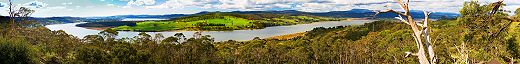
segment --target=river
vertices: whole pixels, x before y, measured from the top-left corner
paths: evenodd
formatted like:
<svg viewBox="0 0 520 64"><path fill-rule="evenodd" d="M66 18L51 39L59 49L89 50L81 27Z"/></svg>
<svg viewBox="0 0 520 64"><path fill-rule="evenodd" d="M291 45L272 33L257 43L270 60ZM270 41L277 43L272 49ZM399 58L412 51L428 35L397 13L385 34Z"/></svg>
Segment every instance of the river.
<svg viewBox="0 0 520 64"><path fill-rule="evenodd" d="M270 37L296 33L301 32L309 31L317 27L329 27L342 26L355 25L359 25L370 22L375 21L373 20L351 20L347 21L336 21L318 22L306 24L302 24L286 26L280 26L268 27L263 29L245 30L223 31L203 31L202 34L205 35L209 35L215 39L215 41L223 41L232 40L243 41L250 40L256 37L264 38L268 38ZM52 30L62 30L66 32L67 33L80 38L83 38L84 36L97 34L101 31L97 30L89 29L74 26L77 24L82 24L80 23L68 23L66 24L57 24L44 26ZM148 34L152 35L160 33L162 34L166 37L172 36L177 33L182 33L188 38L192 37L193 33L197 32L195 31L168 31L166 32L145 32ZM118 31L119 33L117 37L118 38L124 38L126 37L131 38L138 35L141 32L122 31Z"/></svg>

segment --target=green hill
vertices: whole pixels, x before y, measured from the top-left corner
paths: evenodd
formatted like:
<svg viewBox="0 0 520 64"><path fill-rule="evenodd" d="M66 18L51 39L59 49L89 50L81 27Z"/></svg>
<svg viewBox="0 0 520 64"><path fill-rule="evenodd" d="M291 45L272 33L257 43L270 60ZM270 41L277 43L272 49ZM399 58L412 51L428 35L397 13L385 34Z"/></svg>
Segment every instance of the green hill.
<svg viewBox="0 0 520 64"><path fill-rule="evenodd" d="M276 14L242 14L222 13L207 13L209 14L195 15L186 17L182 17L177 19L164 21L149 21L136 23L136 26L120 26L111 29L122 31L160 31L183 30L213 30L217 31L228 30L253 29L259 29L271 26L291 25L298 24L309 23L321 21L337 21L342 19L336 18L330 18L314 16L295 16Z"/></svg>

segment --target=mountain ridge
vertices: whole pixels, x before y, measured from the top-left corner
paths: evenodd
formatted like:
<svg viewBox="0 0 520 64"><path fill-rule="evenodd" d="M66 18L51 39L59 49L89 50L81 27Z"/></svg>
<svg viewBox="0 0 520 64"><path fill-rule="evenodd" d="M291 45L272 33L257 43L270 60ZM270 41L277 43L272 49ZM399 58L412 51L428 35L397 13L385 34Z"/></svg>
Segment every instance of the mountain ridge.
<svg viewBox="0 0 520 64"><path fill-rule="evenodd" d="M377 13L372 10L364 9L353 9L351 10L345 11L341 11L319 12L305 12L294 10L269 11L239 11L223 12L217 11L213 12L203 11L198 13L192 14L176 14L154 15L119 15L111 16L89 17L72 17L68 16L60 17L30 17L29 20L34 20L45 25L64 23L83 22L103 22L118 21L122 21L123 19L132 18L145 18L166 19L173 19L187 16L205 14L218 12L216 13L228 13L249 14L264 14L262 13L271 14L275 14L296 15L306 15L321 16L325 17L346 18L368 18L372 19L379 18L391 18L398 17L398 15L393 13L382 13L375 16L373 16ZM433 19L450 18L454 18L460 15L456 13L438 12L433 12L429 17ZM420 19L424 18L424 15L422 11L416 10L412 10L411 13L416 19Z"/></svg>

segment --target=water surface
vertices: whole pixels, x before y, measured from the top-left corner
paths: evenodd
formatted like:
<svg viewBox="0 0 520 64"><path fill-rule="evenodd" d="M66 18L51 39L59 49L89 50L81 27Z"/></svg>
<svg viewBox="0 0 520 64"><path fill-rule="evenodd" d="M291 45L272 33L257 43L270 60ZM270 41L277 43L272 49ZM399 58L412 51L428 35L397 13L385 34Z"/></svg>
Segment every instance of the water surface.
<svg viewBox="0 0 520 64"><path fill-rule="evenodd" d="M360 25L366 23L374 21L372 20L353 20L349 21L334 21L322 22L318 22L307 24L302 24L286 26L280 26L268 27L263 29L247 30L222 31L203 31L202 34L205 35L209 35L214 38L215 38L215 41L219 41L234 40L241 41L250 40L254 38L255 37L266 38L288 34L291 34L301 32L309 31L317 27L330 27L341 26L356 25ZM50 25L44 26L52 30L63 30L67 33L82 38L87 35L92 35L96 34L100 32L100 30L95 30L78 27L74 26L77 24L82 24L80 23L69 23L67 24L60 24ZM166 37L172 36L177 33L182 33L188 38L192 37L193 33L197 32L195 31L169 31L167 32L145 32L148 34L152 35L160 33L164 35ZM122 31L118 31L119 33L117 38L124 38L126 37L131 38L138 35L141 32Z"/></svg>
<svg viewBox="0 0 520 64"><path fill-rule="evenodd" d="M153 18L126 18L120 21L141 21L154 20L169 20L167 19Z"/></svg>

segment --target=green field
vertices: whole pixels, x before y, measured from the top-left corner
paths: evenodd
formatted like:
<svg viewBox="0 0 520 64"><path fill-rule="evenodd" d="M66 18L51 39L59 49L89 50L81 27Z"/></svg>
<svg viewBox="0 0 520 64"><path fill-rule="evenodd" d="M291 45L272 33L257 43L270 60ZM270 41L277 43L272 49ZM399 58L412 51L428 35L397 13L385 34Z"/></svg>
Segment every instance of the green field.
<svg viewBox="0 0 520 64"><path fill-rule="evenodd" d="M112 29L120 31L161 31L184 30L200 30L221 31L230 30L251 29L258 29L273 26L290 25L308 23L323 21L337 21L342 19L335 18L331 18L312 16L291 16L287 15L265 14L260 15L236 14L213 13L209 14L199 15L195 15L187 17L183 17L175 20L163 21L150 21L140 22L136 23L136 26L121 26L113 28Z"/></svg>
<svg viewBox="0 0 520 64"><path fill-rule="evenodd" d="M114 28L112 28L116 30L129 31L159 31L178 30L205 30L209 28L231 29L245 29L242 27L249 27L253 25L250 20L240 18L229 16L225 16L224 18L220 19L208 19L195 21L187 22L183 22L163 21L153 21L141 22L137 23L137 26L122 26Z"/></svg>

